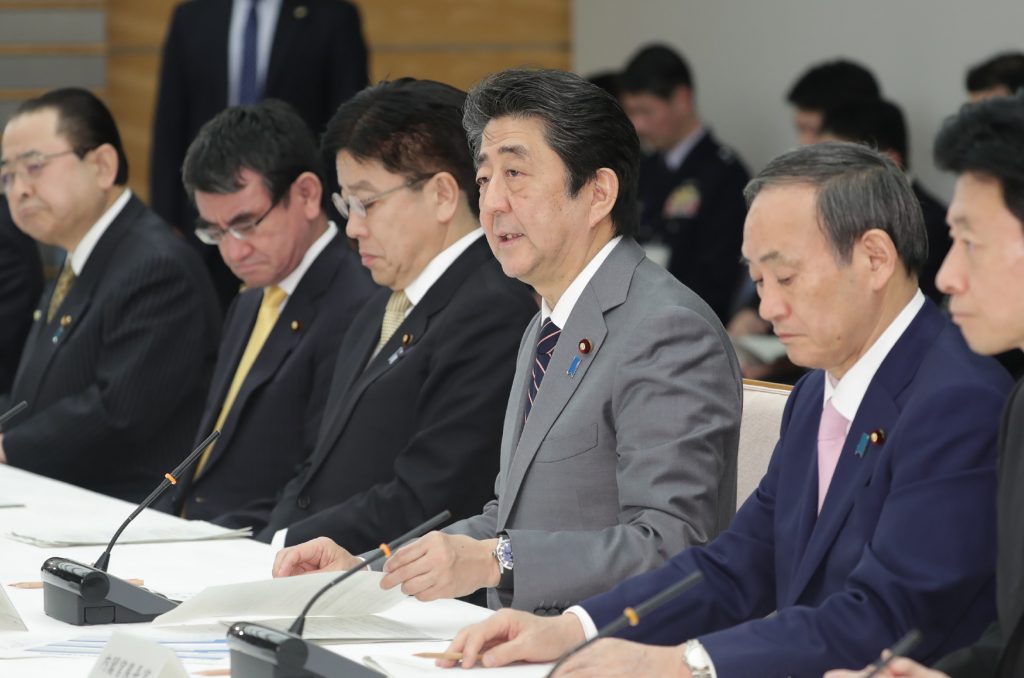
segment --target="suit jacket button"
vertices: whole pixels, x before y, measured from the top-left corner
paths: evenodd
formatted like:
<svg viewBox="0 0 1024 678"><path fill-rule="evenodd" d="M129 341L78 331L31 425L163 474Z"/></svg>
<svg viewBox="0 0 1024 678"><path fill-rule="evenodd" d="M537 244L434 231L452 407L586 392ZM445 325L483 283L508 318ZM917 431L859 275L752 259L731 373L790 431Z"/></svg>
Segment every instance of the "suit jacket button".
<svg viewBox="0 0 1024 678"><path fill-rule="evenodd" d="M311 502L309 496L300 496L297 501L297 504L299 508L304 510L309 508Z"/></svg>
<svg viewBox="0 0 1024 678"><path fill-rule="evenodd" d="M204 502L204 497L199 496L195 496L194 499L195 503L200 504Z"/></svg>

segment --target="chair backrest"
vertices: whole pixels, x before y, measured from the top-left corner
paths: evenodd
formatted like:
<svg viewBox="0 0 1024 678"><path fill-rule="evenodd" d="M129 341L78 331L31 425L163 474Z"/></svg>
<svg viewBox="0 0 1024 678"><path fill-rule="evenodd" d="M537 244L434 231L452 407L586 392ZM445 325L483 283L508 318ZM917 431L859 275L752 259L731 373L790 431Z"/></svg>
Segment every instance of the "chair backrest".
<svg viewBox="0 0 1024 678"><path fill-rule="evenodd" d="M769 461L779 436L780 425L785 405L792 387L788 385L744 379L743 384L744 397L739 440L737 478L737 509L757 487L767 469Z"/></svg>

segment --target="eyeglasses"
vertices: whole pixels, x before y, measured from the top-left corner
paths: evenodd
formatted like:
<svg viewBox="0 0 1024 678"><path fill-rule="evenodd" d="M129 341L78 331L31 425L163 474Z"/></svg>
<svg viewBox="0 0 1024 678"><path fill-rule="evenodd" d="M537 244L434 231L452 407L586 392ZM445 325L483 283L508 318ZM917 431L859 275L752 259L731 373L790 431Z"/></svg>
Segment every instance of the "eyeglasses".
<svg viewBox="0 0 1024 678"><path fill-rule="evenodd" d="M47 154L32 152L19 156L5 163L0 168L0 193L6 194L12 189L16 177L20 177L24 182L33 182L38 179L51 159L78 152L74 149L69 149L64 151Z"/></svg>
<svg viewBox="0 0 1024 678"><path fill-rule="evenodd" d="M194 232L198 239L206 245L218 245L224 236L228 234L240 241L245 241L252 233L277 206L281 199L279 198L259 217L253 220L233 224L225 228L221 228L206 221L201 218L197 220L197 224Z"/></svg>
<svg viewBox="0 0 1024 678"><path fill-rule="evenodd" d="M381 199L400 190L413 187L430 179L432 175L409 180L403 184L376 194L363 200L355 196L351 195L346 198L336 192L332 194L332 202L343 218L349 219L351 214L366 218L368 208Z"/></svg>

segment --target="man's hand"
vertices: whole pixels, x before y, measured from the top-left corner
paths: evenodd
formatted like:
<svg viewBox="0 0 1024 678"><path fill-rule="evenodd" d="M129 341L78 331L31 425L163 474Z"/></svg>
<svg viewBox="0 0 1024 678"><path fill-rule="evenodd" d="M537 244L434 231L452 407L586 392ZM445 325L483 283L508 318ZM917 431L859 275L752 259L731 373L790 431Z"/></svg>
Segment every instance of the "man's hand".
<svg viewBox="0 0 1024 678"><path fill-rule="evenodd" d="M3 435L4 434L0 433L0 463L6 464L7 462L3 447Z"/></svg>
<svg viewBox="0 0 1024 678"><path fill-rule="evenodd" d="M347 570L359 565L362 561L354 556L331 540L325 537L320 537L301 544L283 549L277 553L272 572L273 577L285 577L323 571L338 571Z"/></svg>
<svg viewBox="0 0 1024 678"><path fill-rule="evenodd" d="M907 658L899 657L888 664L885 670L877 674L878 678L950 678L944 673L929 669ZM869 667L862 671L833 670L825 674L825 678L862 678L868 675L873 667Z"/></svg>
<svg viewBox="0 0 1024 678"><path fill-rule="evenodd" d="M665 647L641 644L618 639L607 638L596 642L565 662L554 675L558 677L584 678L649 676L693 678L683 661L683 645L678 645Z"/></svg>
<svg viewBox="0 0 1024 678"><path fill-rule="evenodd" d="M387 589L400 585L403 593L414 596L421 601L428 601L465 596L481 588L498 586L500 578L497 562L492 553L497 543L496 539L480 541L466 536L432 532L400 549L384 564L385 577L381 580L381 587Z"/></svg>
<svg viewBox="0 0 1024 678"><path fill-rule="evenodd" d="M483 622L466 627L458 633L446 651L462 653L461 667L471 668L478 663L486 667L502 666L517 661L540 662L551 662L560 658L563 654L584 641L584 632L578 618L571 613L552 618L539 617L525 612L508 609L502 609ZM436 665L444 667L456 666L454 661L439 659Z"/></svg>

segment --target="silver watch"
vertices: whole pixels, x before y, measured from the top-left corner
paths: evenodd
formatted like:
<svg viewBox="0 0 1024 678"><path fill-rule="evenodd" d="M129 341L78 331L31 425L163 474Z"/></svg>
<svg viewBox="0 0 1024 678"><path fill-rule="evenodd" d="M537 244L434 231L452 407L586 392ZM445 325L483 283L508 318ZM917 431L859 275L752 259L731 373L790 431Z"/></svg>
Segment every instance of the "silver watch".
<svg viewBox="0 0 1024 678"><path fill-rule="evenodd" d="M710 661L707 653L700 642L694 638L685 642L683 660L693 678L712 678Z"/></svg>
<svg viewBox="0 0 1024 678"><path fill-rule="evenodd" d="M498 588L505 589L510 589L512 586L512 574L514 563L514 558L509 537L505 532L497 536L498 541L493 553L498 565L500 580Z"/></svg>

